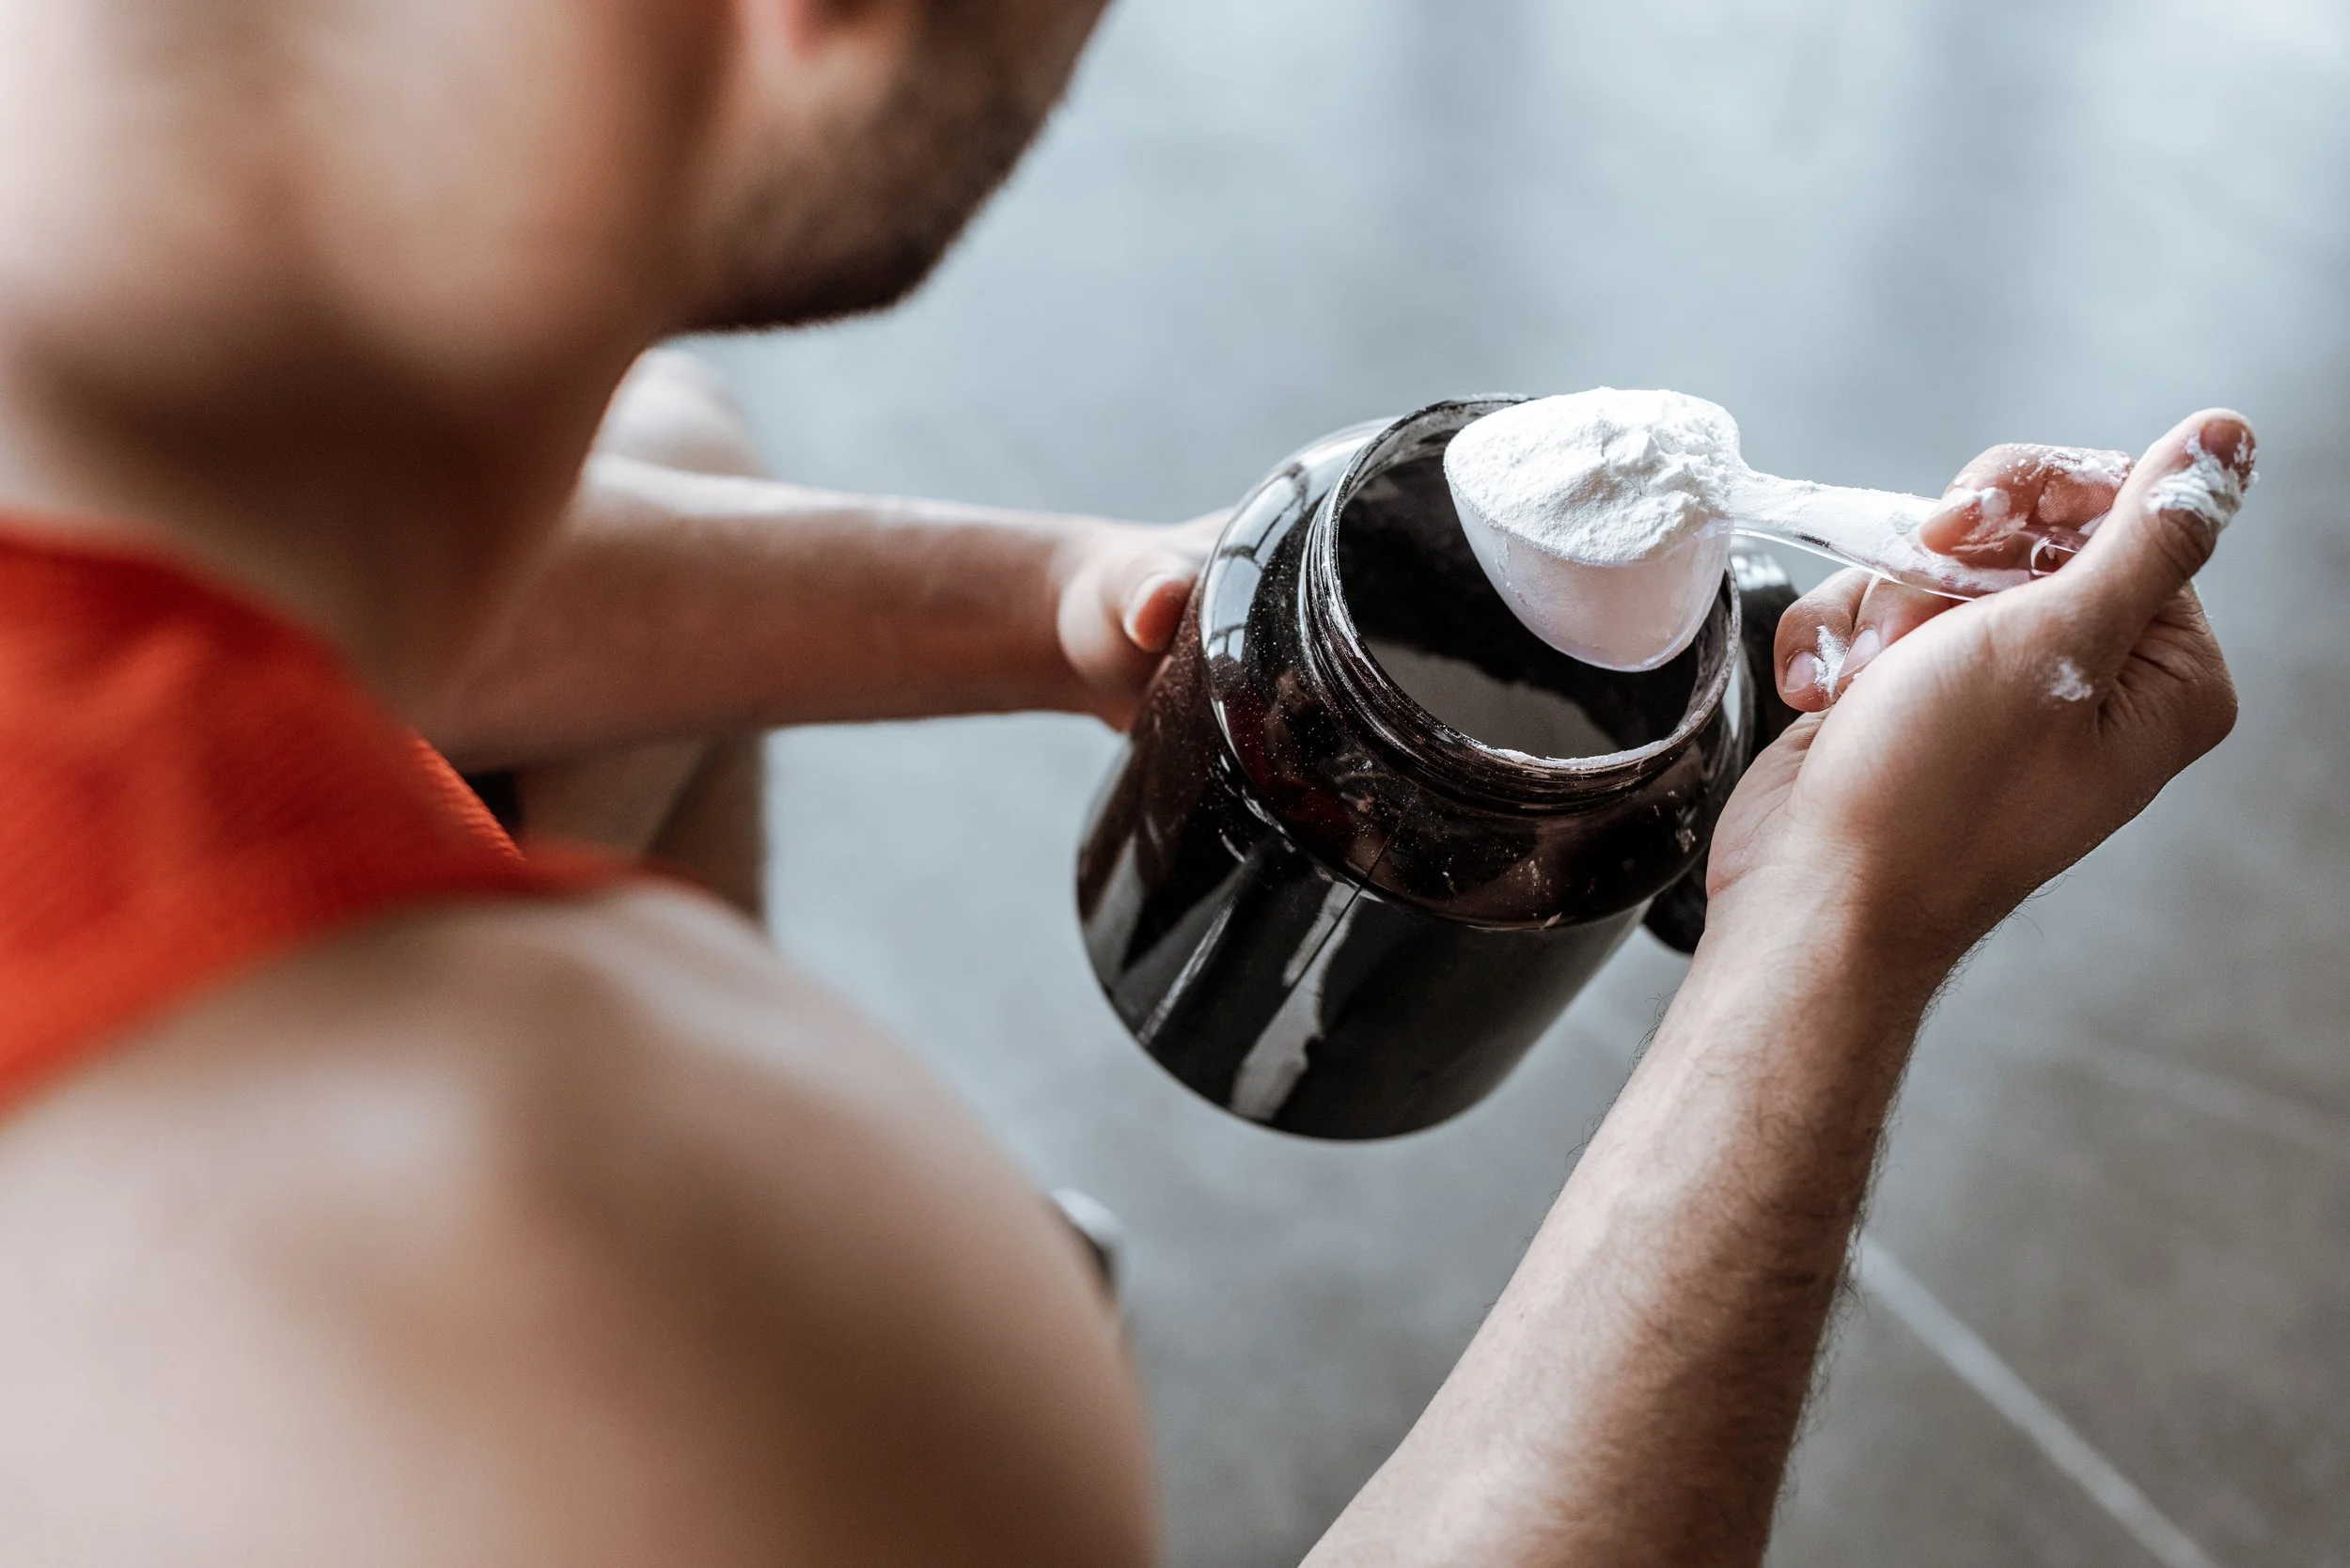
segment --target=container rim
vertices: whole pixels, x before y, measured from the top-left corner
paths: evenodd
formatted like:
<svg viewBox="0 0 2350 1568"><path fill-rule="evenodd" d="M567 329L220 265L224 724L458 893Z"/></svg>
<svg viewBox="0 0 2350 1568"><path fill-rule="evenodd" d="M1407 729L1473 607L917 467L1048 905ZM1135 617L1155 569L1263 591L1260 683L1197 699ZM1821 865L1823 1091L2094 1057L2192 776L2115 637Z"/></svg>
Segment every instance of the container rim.
<svg viewBox="0 0 2350 1568"><path fill-rule="evenodd" d="M1668 734L1638 747L1582 758L1550 758L1494 746L1449 726L1401 689L1369 651L1354 620L1338 566L1337 537L1341 517L1365 483L1397 463L1441 452L1454 435L1478 417L1529 400L1520 395L1487 395L1437 401L1389 423L1361 447L1308 522L1304 561L1309 591L1299 594L1304 652L1321 676L1351 698L1385 745L1402 759L1429 759L1433 748L1409 734L1434 738L1433 759L1454 782L1507 804L1552 804L1635 784L1659 771L1719 713L1738 661L1731 655L1743 647L1742 609L1733 570L1726 566L1716 604L1697 635L1700 667L1681 720Z"/></svg>

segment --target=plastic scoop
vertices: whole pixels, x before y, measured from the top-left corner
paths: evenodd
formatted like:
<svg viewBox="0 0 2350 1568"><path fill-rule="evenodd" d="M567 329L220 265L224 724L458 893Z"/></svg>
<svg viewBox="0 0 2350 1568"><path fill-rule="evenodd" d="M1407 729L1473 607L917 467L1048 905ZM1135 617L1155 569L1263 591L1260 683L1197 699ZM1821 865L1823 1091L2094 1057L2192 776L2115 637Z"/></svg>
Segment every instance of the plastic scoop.
<svg viewBox="0 0 2350 1568"><path fill-rule="evenodd" d="M1703 495L1713 520L1653 554L1622 563L1582 561L1496 524L1456 481L1452 493L1465 536L1491 582L1517 618L1546 643L1587 663L1620 670L1648 670L1668 662L1693 639L1717 592L1732 535L1743 535L1790 544L1929 592L1966 600L2015 586L2055 570L2078 543L2036 537L2026 567L1984 569L1927 550L1915 535L1941 502L1904 494L1836 487L1764 475L1739 463Z"/></svg>

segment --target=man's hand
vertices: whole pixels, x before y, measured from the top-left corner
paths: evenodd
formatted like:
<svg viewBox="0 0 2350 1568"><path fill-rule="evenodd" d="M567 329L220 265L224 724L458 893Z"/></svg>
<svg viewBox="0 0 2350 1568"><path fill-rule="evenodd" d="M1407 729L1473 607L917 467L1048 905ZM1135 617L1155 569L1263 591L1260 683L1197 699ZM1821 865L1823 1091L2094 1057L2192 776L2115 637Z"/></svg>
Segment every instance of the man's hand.
<svg viewBox="0 0 2350 1568"><path fill-rule="evenodd" d="M1778 672L1813 713L1756 761L1715 838L1709 929L1682 989L1496 1307L1425 1416L1308 1560L1311 1568L1553 1568L1561 1563L1750 1565L1763 1557L1776 1494L1889 1106L1930 995L1955 959L2015 902L2117 827L2230 728L2234 701L2224 666L2188 588L2251 473L2252 439L2239 416L2216 411L2193 417L2154 446L2132 475L2085 478L2069 455L2005 448L1967 471L1928 542L2027 553L2051 526L2088 536L2079 555L2048 578L1954 607L1848 573L1789 610L1779 634ZM1851 657L1825 682L1795 660L1823 651Z"/></svg>
<svg viewBox="0 0 2350 1568"><path fill-rule="evenodd" d="M2057 574L1965 605L1848 571L1790 608L1778 633L1778 678L1790 703L1812 712L1755 764L1718 827L1710 872L1717 909L1757 886L1771 899L1824 878L1871 917L1900 925L1919 964L1947 966L2031 892L2141 810L2171 776L2217 743L2232 726L2236 702L2225 664L2190 586L2251 476L2255 440L2241 416L2217 409L2193 416L2154 445L2132 470L2118 455L1998 447L1963 473L1926 542L1988 564L2021 564L2040 540L2073 535L2080 553Z"/></svg>
<svg viewBox="0 0 2350 1568"><path fill-rule="evenodd" d="M1228 514L1217 511L1171 527L1103 523L1075 533L1055 552L1051 572L1057 601L1057 625L1061 650L1084 689L1095 695L1094 712L1122 729L1130 720L1148 680L1174 639L1195 584Z"/></svg>
<svg viewBox="0 0 2350 1568"><path fill-rule="evenodd" d="M1948 489L1941 508L1920 528L1919 541L1928 548L1982 569L2034 568L2047 572L2079 550L2109 510L2135 466L2125 452L2030 445L2005 445L1991 448L1967 465Z"/></svg>

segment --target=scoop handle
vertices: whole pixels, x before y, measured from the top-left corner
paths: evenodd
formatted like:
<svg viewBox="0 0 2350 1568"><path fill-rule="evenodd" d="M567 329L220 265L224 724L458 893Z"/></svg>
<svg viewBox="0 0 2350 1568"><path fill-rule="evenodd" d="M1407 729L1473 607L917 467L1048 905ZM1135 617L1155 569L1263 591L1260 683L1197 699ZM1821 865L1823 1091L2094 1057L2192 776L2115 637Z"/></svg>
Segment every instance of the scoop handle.
<svg viewBox="0 0 2350 1568"><path fill-rule="evenodd" d="M1965 601L2023 584L2056 570L2074 552L2055 540L2036 540L2028 565L2011 568L1981 568L1929 550L1917 541L1917 530L1940 506L1934 500L1905 494L1830 486L1751 473L1725 497L1724 514L1717 527L1723 531L1793 545L1931 593Z"/></svg>

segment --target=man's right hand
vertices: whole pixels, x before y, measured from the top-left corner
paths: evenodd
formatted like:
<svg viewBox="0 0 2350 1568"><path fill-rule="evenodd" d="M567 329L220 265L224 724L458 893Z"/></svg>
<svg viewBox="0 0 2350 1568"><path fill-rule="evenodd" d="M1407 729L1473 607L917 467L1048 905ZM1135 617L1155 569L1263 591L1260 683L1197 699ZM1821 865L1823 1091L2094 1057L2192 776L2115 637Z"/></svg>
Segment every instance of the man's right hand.
<svg viewBox="0 0 2350 1568"><path fill-rule="evenodd" d="M1900 927L1903 950L1927 970L1945 969L2027 897L2140 811L2171 777L2223 739L2235 720L2235 695L2222 656L2190 585L2251 474L2255 440L2241 416L2211 409L2184 421L2144 454L2080 555L2051 576L1966 604L1935 598L1853 572L1841 574L1788 610L1778 632L1776 665L1782 690L1798 657L1848 649L1856 655L1842 679L1819 693L1820 705L1756 762L1717 828L1710 871L1717 918L1731 917L1743 889L1769 886L1763 901L1815 895L1861 918ZM2220 507L2181 505L2177 476L2192 476L2203 453Z"/></svg>

